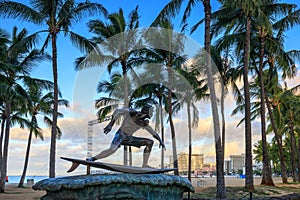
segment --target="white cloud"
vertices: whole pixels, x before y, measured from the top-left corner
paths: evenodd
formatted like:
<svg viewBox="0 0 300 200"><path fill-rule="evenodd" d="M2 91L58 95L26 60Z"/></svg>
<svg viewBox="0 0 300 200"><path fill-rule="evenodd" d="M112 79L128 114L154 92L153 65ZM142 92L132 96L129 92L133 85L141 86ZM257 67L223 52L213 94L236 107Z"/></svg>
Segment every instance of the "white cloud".
<svg viewBox="0 0 300 200"><path fill-rule="evenodd" d="M56 157L56 175L64 175L85 174L86 167L79 167L76 171L69 174L66 173L71 163L60 159L61 156L85 159L87 156L87 143L88 121L96 119L94 110L85 109L78 104L74 104L65 111L69 113L63 118L59 119L58 124L63 133L61 139L57 140ZM210 104L201 102L197 104L200 111L200 120L197 127L192 127L192 137L193 153L203 153L205 157L205 161L213 161L215 156L214 137L213 132L212 117L210 113ZM244 130L243 125L236 127L237 123L241 118L241 115L231 116L229 110L236 106L232 96L228 96L226 100L226 147L225 158L232 154L240 154L244 152ZM50 143L50 136L51 132L49 128L43 128L45 141L33 138L27 175L48 175ZM10 146L8 169L8 174L13 175L17 175L21 174L23 167L28 135L28 129L12 128ZM94 155L108 148L119 125L115 125L112 131L107 135L103 133L103 128L109 122L93 125L93 153ZM176 134L177 153L188 151L188 134L187 117L185 112L174 117L174 122ZM156 167L160 164L161 149L159 147L159 143L146 132L142 129L134 136L151 138L155 141L150 158L149 164ZM169 163L169 156L172 155L172 142L169 124L165 120L165 142L167 150L165 153L165 163ZM103 162L117 163L122 164L123 160L123 146L115 154L107 158L103 159ZM139 149L133 147L133 165L140 166L142 161L144 147ZM258 121L252 122L253 144L260 138L260 127Z"/></svg>

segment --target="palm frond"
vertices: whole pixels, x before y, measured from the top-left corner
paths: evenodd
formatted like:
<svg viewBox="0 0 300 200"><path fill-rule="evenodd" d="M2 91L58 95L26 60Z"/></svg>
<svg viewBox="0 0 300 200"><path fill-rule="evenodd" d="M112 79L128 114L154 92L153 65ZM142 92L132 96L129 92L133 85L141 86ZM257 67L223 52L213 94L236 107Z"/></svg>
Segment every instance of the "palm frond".
<svg viewBox="0 0 300 200"><path fill-rule="evenodd" d="M70 38L70 40L74 46L80 50L81 52L85 53L90 52L95 49L94 43L93 43L88 39L83 36L80 35L71 31L69 32Z"/></svg>
<svg viewBox="0 0 300 200"><path fill-rule="evenodd" d="M180 10L181 6L183 2L183 0L172 0L162 9L158 15L154 20L150 26L153 27L158 25L163 21L171 17L171 18L175 17Z"/></svg>
<svg viewBox="0 0 300 200"><path fill-rule="evenodd" d="M8 1L1 1L0 4L0 16L4 17L5 18L12 18L19 19L22 21L29 21L38 24L42 23L43 17L40 12L37 11L33 9L28 6L18 2Z"/></svg>

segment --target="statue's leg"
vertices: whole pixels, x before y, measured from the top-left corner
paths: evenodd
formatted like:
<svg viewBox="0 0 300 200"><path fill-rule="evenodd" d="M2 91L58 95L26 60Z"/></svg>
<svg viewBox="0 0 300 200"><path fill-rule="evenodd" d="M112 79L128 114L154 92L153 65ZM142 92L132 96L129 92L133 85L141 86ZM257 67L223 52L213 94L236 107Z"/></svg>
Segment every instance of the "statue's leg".
<svg viewBox="0 0 300 200"><path fill-rule="evenodd" d="M153 141L153 140L147 138L143 138L132 136L130 136L123 139L122 145L134 146L140 148L141 146L145 146L144 152L143 155L143 160L142 167L149 167L151 166L148 166L148 162L149 158L152 148L154 142Z"/></svg>
<svg viewBox="0 0 300 200"><path fill-rule="evenodd" d="M152 141L154 140L146 139L145 140L145 144L146 146L144 150L143 159L143 163L142 167L149 167L148 162L152 148L154 142Z"/></svg>
<svg viewBox="0 0 300 200"><path fill-rule="evenodd" d="M122 142L123 138L124 137L120 134L119 130L115 135L115 136L109 148L105 150L93 157L94 159L95 157L95 160L104 158L109 156L116 152L116 151L120 146Z"/></svg>
<svg viewBox="0 0 300 200"><path fill-rule="evenodd" d="M101 159L109 156L116 152L116 151L118 148L118 146L116 146L113 144L111 144L110 148L107 149L103 151L95 156L93 157L97 159L95 160L100 159Z"/></svg>

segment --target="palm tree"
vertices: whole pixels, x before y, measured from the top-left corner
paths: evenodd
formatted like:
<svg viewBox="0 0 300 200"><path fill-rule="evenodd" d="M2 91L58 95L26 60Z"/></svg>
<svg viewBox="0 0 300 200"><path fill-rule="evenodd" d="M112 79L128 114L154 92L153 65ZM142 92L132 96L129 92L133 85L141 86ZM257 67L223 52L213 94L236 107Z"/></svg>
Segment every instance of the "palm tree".
<svg viewBox="0 0 300 200"><path fill-rule="evenodd" d="M281 47L275 49L280 49L280 51L273 53L269 55L266 63L269 65L269 69L265 76L266 87L268 88L265 99L271 123L272 129L273 130L278 147L279 153L282 178L283 183L287 183L287 178L286 159L284 155L282 136L281 129L282 123L278 119L278 111L279 111L276 107L278 104L279 98L283 88L279 85L278 76L278 71L280 68L283 72L283 78L288 77L292 77L296 74L294 62L295 57L292 55L296 55L294 51L287 52L283 50L283 46L281 43ZM272 42L278 40L278 38L272 38Z"/></svg>
<svg viewBox="0 0 300 200"><path fill-rule="evenodd" d="M98 93L104 93L108 94L108 97L103 97L103 96L98 99L95 100L95 106L97 110L98 108L97 115L99 120L101 121L110 113L117 108L122 103L122 99L124 96L124 91L121 89L124 89L120 86L123 85L122 75L117 73L112 75L111 76L111 80L109 81L102 81L98 83L97 90Z"/></svg>
<svg viewBox="0 0 300 200"><path fill-rule="evenodd" d="M259 68L258 72L260 79L260 87L261 93L260 91L261 107L260 111L261 113L261 125L262 133L263 153L264 157L263 158L263 168L264 166L263 173L262 184L269 185L274 185L272 178L272 174L269 161L266 137L265 108L265 102L266 98L265 91L265 81L263 80L264 74L263 76L264 61L265 53L265 49L269 51L271 50L266 45L269 39L272 44L273 40L268 37L273 34L271 30L275 27L273 23L272 25L270 20L265 20L263 24L257 26L258 32L258 40L260 52L259 59ZM277 16L279 12L284 16L289 16L282 19L274 23L275 25L283 21L287 24L285 27L280 27L279 33L283 34L282 33L288 24L288 26L295 23L295 19L291 18L290 11L297 5L283 3L279 4L273 1L271 1L264 6L263 7L264 13L266 17L271 18L276 14Z"/></svg>
<svg viewBox="0 0 300 200"><path fill-rule="evenodd" d="M158 28L152 28L145 32L145 37L150 47L145 55L148 59L144 62L153 63L158 63L161 67L160 72L165 75L165 79L161 83L167 87L168 91L166 103L166 110L168 114L168 118L170 126L171 132L172 143L173 159L173 165L175 169L175 174L178 175L179 174L178 169L177 153L176 140L176 136L174 124L173 119L173 99L175 95L176 91L176 69L179 69L184 62L186 62L186 56L182 54L184 47L183 35L179 34L175 34L173 30L173 26L169 20L166 20L158 24Z"/></svg>
<svg viewBox="0 0 300 200"><path fill-rule="evenodd" d="M5 68L3 64L6 56L6 50L9 43L9 35L5 30L1 29L0 30L0 68L1 74L5 69ZM1 126L0 143L0 161L1 159L0 165L0 169L2 169L2 146L4 135L5 119L6 121L4 110L4 105L5 107L4 101L5 101L1 96L0 100L1 114ZM1 177L1 173L0 171L0 175Z"/></svg>
<svg viewBox="0 0 300 200"><path fill-rule="evenodd" d="M250 101L248 75L249 65L250 45L251 29L254 30L255 25L251 25L253 19L257 25L264 24L265 27L270 27L270 23L266 21L267 18L263 8L272 3L272 1L222 1L223 5L221 9L216 12L216 18L219 21L214 25L215 29L213 31L218 34L222 29L221 27L225 28L225 33L230 33L233 29L238 30L236 35L244 36L243 41L237 44L237 49L243 52L244 91L245 109L245 124L246 154L246 178L246 187L251 193L253 190L252 166L251 143ZM228 13L232 13L232 18L228 17Z"/></svg>
<svg viewBox="0 0 300 200"><path fill-rule="evenodd" d="M92 54L77 59L76 65L76 69L80 70L85 68L103 64L103 60L108 63L107 68L110 74L113 67L117 67L121 64L121 69L124 82L124 108L129 106L128 81L127 72L132 69L135 63L131 61L136 55L140 50L140 46L138 38L137 29L139 25L139 21L138 6L129 14L127 23L124 15L123 11L120 7L119 12L110 14L108 17L109 23L99 20L91 20L88 24L90 31L96 35L92 38L92 42L100 46L97 53L101 52L101 56L97 56L94 60L91 55ZM124 146L124 164L127 165L127 146Z"/></svg>
<svg viewBox="0 0 300 200"><path fill-rule="evenodd" d="M156 111L155 115L155 130L161 132L161 141L165 142L164 126L164 122L166 103L167 102L168 90L163 80L165 80L165 75L162 70L158 70L158 66L146 65L144 68L143 73L138 77L142 82L142 86L136 89L132 95L130 102L132 101L135 107L141 107L146 104L153 104L158 105L155 110ZM164 149L161 149L161 168L164 168L165 164L164 163Z"/></svg>
<svg viewBox="0 0 300 200"><path fill-rule="evenodd" d="M225 135L226 130L225 129L226 125L225 114L225 98L229 91L229 86L232 89L234 96L237 101L240 101L241 97L242 96L238 87L236 83L238 79L242 77L242 71L237 69L233 67L234 60L232 54L233 53L230 49L230 48L223 49L219 47L217 42L216 46L211 46L211 56L213 61L216 66L217 72L215 72L220 79L221 85L220 105L221 113L221 119L222 123L221 134L223 151L225 151Z"/></svg>
<svg viewBox="0 0 300 200"><path fill-rule="evenodd" d="M187 68L183 68L185 69L177 69L187 82L182 82L182 81L178 84L180 84L182 88L187 88L191 87L192 90L186 89L187 90L182 90L181 95L178 99L177 104L174 105L175 109L180 109L176 107L179 107L186 103L187 114L188 118L188 149L189 147L188 156L188 180L191 181L191 176L192 154L192 126L196 126L198 125L199 117L199 113L196 105L195 102L205 99L205 100L209 99L208 88L207 84L205 84L205 79L199 80L197 80L197 69L196 71L190 70L189 72ZM190 197L190 193L188 193L188 200ZM191 108L192 110L193 116L193 118L191 114ZM190 86L188 86L184 84L188 84Z"/></svg>
<svg viewBox="0 0 300 200"><path fill-rule="evenodd" d="M6 17L17 18L24 21L28 21L38 25L45 25L47 29L39 31L32 35L32 37L36 37L40 33L48 33L44 44L42 50L44 50L50 42L52 49L52 64L54 88L54 100L52 120L53 121L51 133L50 155L49 170L49 178L55 178L55 162L57 129L58 105L58 78L57 47L57 37L60 32L64 33L65 36L69 36L72 43L81 50L86 52L92 49L91 43L83 37L69 30L73 24L79 22L85 17L103 13L107 13L106 9L100 4L96 3L92 3L88 1L77 3L73 0L68 1L62 0L47 1L41 0L32 0L31 3L32 7L30 7L21 3L10 1L0 1L0 16Z"/></svg>
<svg viewBox="0 0 300 200"><path fill-rule="evenodd" d="M216 152L217 174L217 185L216 198L226 198L225 182L224 177L224 153L221 141L220 140L220 131L219 118L217 110L217 100L214 87L212 75L211 63L210 52L211 38L210 34L211 12L211 5L210 0L202 0L205 16L205 27L204 44L207 55L206 59L207 63L207 69L208 85L210 90L211 98L211 104L213 117L214 131L214 135L216 143ZM182 5L183 1L172 0L164 7L152 24L153 25L157 24L161 21L168 17L175 17L179 11ZM195 6L198 1L194 0L189 0L185 9L181 24L185 27L182 28L185 28L187 19L189 17L193 7ZM192 29L197 29L197 26Z"/></svg>
<svg viewBox="0 0 300 200"><path fill-rule="evenodd" d="M299 96L296 96L294 92L299 90L300 85L299 85L287 90L286 88L283 92L280 99L281 99L281 111L279 111L283 114L281 116L284 121L283 121L287 129L286 135L287 133L289 136L290 141L291 145L291 154L293 155L297 155L296 137L295 135L297 132L297 125L299 121L296 117L299 113ZM297 168L299 165L299 158L297 161L296 156L292 156L291 158L292 168L292 174L293 180L295 183L298 179L297 172Z"/></svg>
<svg viewBox="0 0 300 200"><path fill-rule="evenodd" d="M254 9L252 15L256 22L252 27L253 31L258 33L257 40L253 43L254 47L252 53L257 48L260 55L256 56L260 58L259 65L260 68L256 72L262 74L258 77L262 77L263 64L264 62L265 49L269 52L274 52L274 49L282 49L277 47L270 48L270 43L274 43L274 40L267 37L272 36L272 32L271 28L275 28L276 32L280 35L288 26L288 28L295 24L299 21L297 17L299 13L293 11L293 15L287 15L296 5L283 3L281 4L274 1L264 1L256 5L257 10ZM267 184L274 185L271 177L271 172L269 166L267 151L266 147L268 146L264 145L264 164L265 170L263 170L264 173L262 181L262 184ZM224 16L224 21L221 20L213 26L218 28L213 29L217 33L221 32L218 27L224 27L224 24L233 20L228 20L228 13L225 9ZM263 143L266 144L265 127L264 113L261 113L262 123L262 133ZM271 22L270 18L275 19L277 14L280 13L287 16L277 22L273 25ZM262 91L261 94L262 108L265 104L264 102L267 97L264 95L264 91ZM261 90L265 90L264 83L261 78ZM240 16L236 11L234 16ZM264 112L264 107L259 111ZM216 14L221 14L222 10L218 13ZM237 49L241 48L237 45ZM229 10L233 8L230 6ZM240 44L244 44L241 41ZM281 24L281 26L277 25ZM235 17L237 19L239 18ZM256 60L256 58L253 59Z"/></svg>
<svg viewBox="0 0 300 200"><path fill-rule="evenodd" d="M26 175L27 168L29 160L30 151L33 132L36 137L39 137L42 141L43 139L43 135L42 131L39 127L38 122L37 115L41 114L44 115L44 123L51 127L53 122L52 121L47 115L50 115L54 112L52 111L53 105L53 93L51 92L44 94L43 93L40 89L35 86L35 88L32 88L28 90L29 97L28 106L28 110L29 114L31 117L29 131L28 140L25 158L23 171L19 182L18 187L23 187L24 182ZM60 104L58 105L63 105L68 106L69 104L67 100L63 99L59 99L58 103ZM62 133L59 127L57 125L57 128L58 138ZM61 117L64 116L60 113L57 115Z"/></svg>
<svg viewBox="0 0 300 200"><path fill-rule="evenodd" d="M160 128L162 142L165 143L165 134L164 121L165 111L167 99L168 92L167 87L166 87L160 83L155 83L157 84L152 83L154 84L143 85L140 89L141 92L137 91L138 94L133 94L133 96L138 96L136 97L143 96L147 96L143 99L141 99L137 100L136 105L140 105L137 107L139 107L148 103L158 104L158 109L156 109L155 128L156 130ZM165 158L165 151L162 147L161 152L161 168L165 168L164 156ZM147 75L150 74L148 70Z"/></svg>
<svg viewBox="0 0 300 200"><path fill-rule="evenodd" d="M39 50L31 49L32 45L35 41L33 40L28 40L27 33L28 35L27 29L22 29L19 33L16 27L13 27L12 38L9 42L9 46L6 47L4 54L0 61L2 66L0 70L0 74L1 94L4 94L1 99L4 103L4 111L1 119L5 119L4 141L2 159L2 164L0 186L0 192L4 192L5 188L5 179L7 171L7 164L8 148L11 124L12 126L14 122L13 112L16 111L22 114L28 102L28 95L23 87L27 87L33 84L40 85L41 88L46 88L46 89L50 87L49 83L39 79L34 79L29 76L31 69L39 62L51 58L45 54L41 54ZM23 128L23 122L20 122Z"/></svg>

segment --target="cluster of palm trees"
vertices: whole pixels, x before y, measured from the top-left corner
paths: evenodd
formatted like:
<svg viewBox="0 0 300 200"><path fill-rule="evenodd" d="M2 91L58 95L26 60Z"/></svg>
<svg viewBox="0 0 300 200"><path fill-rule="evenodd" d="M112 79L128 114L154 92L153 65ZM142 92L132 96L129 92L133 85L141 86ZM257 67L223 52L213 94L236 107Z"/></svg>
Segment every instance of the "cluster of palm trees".
<svg viewBox="0 0 300 200"><path fill-rule="evenodd" d="M298 107L299 103L299 97L298 95L299 85L288 89L286 85L283 87L277 84L273 86L274 90L270 94L270 99L268 99L268 107L271 107L273 111L270 117L270 124L267 128L267 133L274 133L274 136L271 141L268 145L270 161L273 163L274 170L277 174L281 174L283 183L287 183L287 177L290 176L292 177L294 182L299 181L299 172L297 172L299 168L299 156L291 156L294 155L299 155L299 132L298 123L296 117L299 111ZM262 161L263 149L262 145L262 141L258 141L254 146L255 147L254 152L257 155L254 159L258 162ZM259 106L253 106L253 116L257 115L255 113L258 107ZM252 102L255 104L258 102Z"/></svg>
<svg viewBox="0 0 300 200"><path fill-rule="evenodd" d="M279 160L283 182L287 182L287 158L284 151L291 152L291 164L291 171L294 181L300 180L300 146L299 121L296 116L299 111L297 91L297 86L290 89L281 87L281 79L292 78L296 75L296 61L300 55L298 50L285 51L285 32L300 23L300 12L294 4L283 3L275 0L219 0L219 9L213 13L210 0L192 0L186 1L172 0L163 8L151 25L150 29L139 29L139 11L137 6L129 15L127 22L122 9L115 13L109 14L101 4L86 1L81 3L59 0L53 1L31 0L32 8L19 3L8 1L0 1L0 16L19 18L47 28L22 39L14 45L3 32L1 36L1 73L6 79L1 80L1 88L8 97L1 97L1 105L3 109L2 122L5 133L1 138L1 145L4 138L1 166L1 191L5 191L3 186L6 170L9 130L18 111L23 116L29 109L30 101L23 101L26 105L20 104L15 93L19 91L28 98L32 95L42 95L44 90L53 90L49 94L52 98L48 114L52 111L52 126L49 177L55 177L55 157L56 139L58 135L57 122L59 101L56 40L60 32L70 37L72 43L82 51L85 55L76 60L76 69L80 70L88 67L105 65L110 73L115 66L118 73L111 74L111 81L101 81L98 86L98 92L106 92L106 96L96 100L99 118L103 118L119 105L138 107L150 102L157 105L157 126L160 130L164 141L164 126L163 122L166 112L170 126L174 167L177 168L176 131L174 127L173 117L186 103L189 131L189 154L192 154L191 129L192 124L191 108L193 108L194 120L198 120L197 108L194 103L202 99L210 99L213 118L217 173L217 184L216 197L220 199L226 198L226 193L224 175L225 127L224 101L227 94L232 91L236 99L237 107L232 113L243 112L245 117L239 122L245 126L245 157L246 177L245 186L250 193L254 190L252 164L252 140L251 121L256 117L260 118L261 123L263 175L262 184L273 185L267 137L267 133L272 133L279 150ZM189 15L198 8L199 2L204 6L204 19L199 15L199 22L191 25L191 34L203 23L205 28L204 41L205 53L199 52L193 59L193 64L188 64L188 55L183 55L185 46L183 35L173 32L172 18L178 15L181 9L185 6L181 22L182 30L186 31L189 26ZM35 85L33 80L27 84L28 79L19 77L28 77L29 70L23 55L30 55L31 50L36 53L35 59L50 58L45 52L50 42L52 50L53 83ZM69 30L72 24L79 22L84 16L102 14L106 17L102 20L92 20L87 24L90 32L94 34L94 38L88 39ZM39 51L32 49L36 35L43 32L48 33L44 43ZM32 118L34 122L28 124L29 130L39 130L36 121ZM215 82L220 82L221 97L217 97ZM243 82L243 88L236 87L239 80ZM24 86L16 87L20 80L24 81ZM217 111L220 103L221 121ZM162 151L162 167L164 164L164 152ZM12 50L8 48L8 44L12 44ZM32 116L38 112L30 112ZM13 56L14 60L8 58Z"/></svg>
<svg viewBox="0 0 300 200"><path fill-rule="evenodd" d="M50 118L53 111L53 87L53 83L49 81L32 77L30 73L34 67L36 67L42 61L52 59L49 55L33 48L35 41L34 39L28 37L28 31L25 29L19 30L15 26L12 31L11 35L4 30L0 28L1 52L0 68L1 88L1 122L0 151L1 160L0 164L1 168L1 190L3 193L7 171L7 164L10 130L13 125L18 125L22 128L26 128L29 130L28 141L23 172L19 183L19 187L23 186L28 164L31 142L33 134L43 140L43 133L37 119L37 115L43 115L45 124L51 126L53 122ZM68 101L61 99L58 104L68 105ZM58 127L57 129L58 133L57 137L60 137L61 131ZM58 116L63 116L60 112Z"/></svg>

